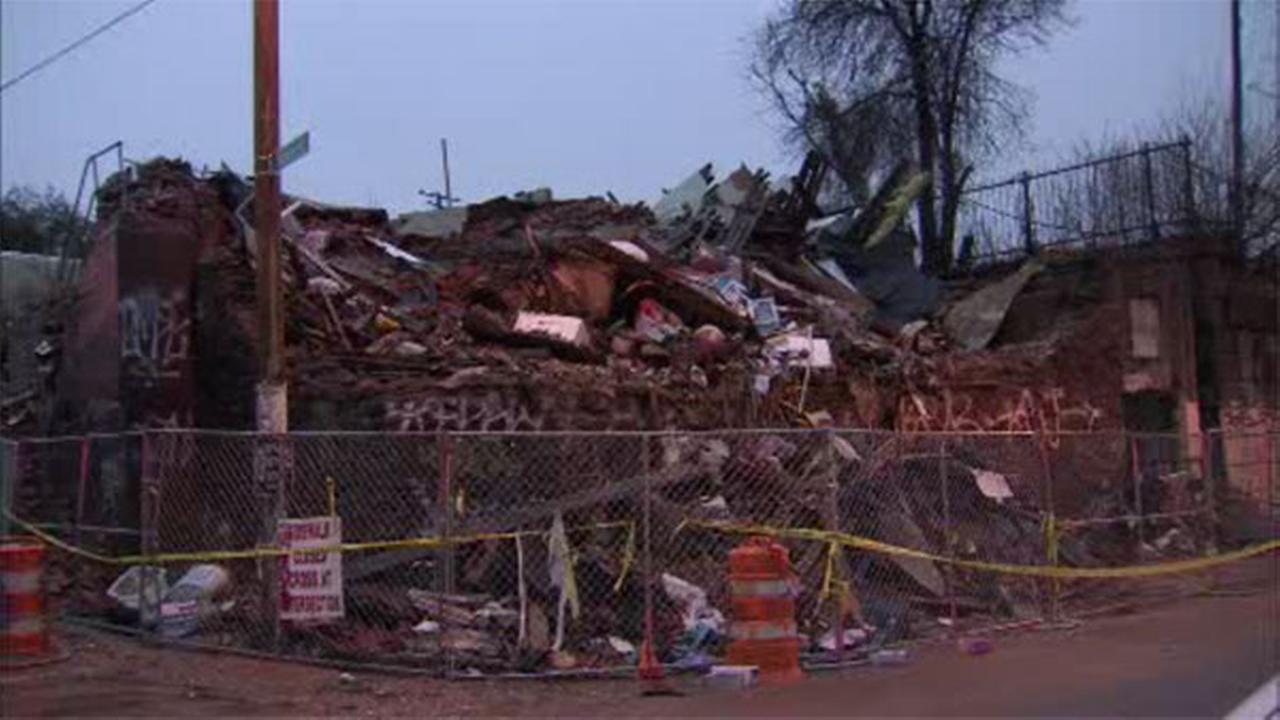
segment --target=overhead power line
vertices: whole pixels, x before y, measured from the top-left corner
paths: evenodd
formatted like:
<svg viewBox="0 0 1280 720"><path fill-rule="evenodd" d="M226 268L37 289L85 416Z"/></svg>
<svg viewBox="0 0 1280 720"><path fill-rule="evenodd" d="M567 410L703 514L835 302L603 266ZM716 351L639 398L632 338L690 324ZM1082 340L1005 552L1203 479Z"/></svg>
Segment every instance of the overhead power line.
<svg viewBox="0 0 1280 720"><path fill-rule="evenodd" d="M111 28L154 3L157 0L143 0L105 23L14 77L0 84L0 92L4 92L14 85L57 61Z"/></svg>

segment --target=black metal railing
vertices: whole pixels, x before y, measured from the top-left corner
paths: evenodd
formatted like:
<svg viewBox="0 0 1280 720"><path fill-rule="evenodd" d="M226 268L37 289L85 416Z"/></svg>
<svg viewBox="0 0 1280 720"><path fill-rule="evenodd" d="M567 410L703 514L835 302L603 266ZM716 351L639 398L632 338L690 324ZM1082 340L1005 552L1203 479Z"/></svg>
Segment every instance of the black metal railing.
<svg viewBox="0 0 1280 720"><path fill-rule="evenodd" d="M956 237L962 264L1007 259L1036 252L1040 248L1067 245L1098 246L1122 245L1155 240L1186 232L1196 219L1191 142L1187 139L1165 144L1144 144L1135 150L1034 174L1025 173L1003 181L968 188L961 197Z"/></svg>

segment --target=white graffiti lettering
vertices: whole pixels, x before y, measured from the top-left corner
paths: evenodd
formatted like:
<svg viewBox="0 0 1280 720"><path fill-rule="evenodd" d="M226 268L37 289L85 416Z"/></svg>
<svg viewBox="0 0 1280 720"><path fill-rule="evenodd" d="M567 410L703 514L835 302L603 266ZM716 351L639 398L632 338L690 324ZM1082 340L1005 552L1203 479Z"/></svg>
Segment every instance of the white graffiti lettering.
<svg viewBox="0 0 1280 720"><path fill-rule="evenodd" d="M389 424L401 431L425 431L429 432L473 430L505 432L523 430L541 430L544 423L540 414L532 412L516 398L494 392L477 396L426 397L414 400L387 402L386 413Z"/></svg>
<svg viewBox="0 0 1280 720"><path fill-rule="evenodd" d="M972 394L943 388L939 396L923 396L910 392L900 399L898 410L898 429L905 432L1043 432L1050 436L1063 432L1092 431L1103 416L1103 412L1087 401L1069 402L1062 388L1021 388L1013 393L1003 393L993 406L994 411L975 410L975 399Z"/></svg>
<svg viewBox="0 0 1280 720"><path fill-rule="evenodd" d="M189 357L191 324L184 295L178 291L166 299L153 292L144 292L121 299L119 305L119 322L121 337L121 355L125 372L149 380L176 378L180 376L183 362Z"/></svg>

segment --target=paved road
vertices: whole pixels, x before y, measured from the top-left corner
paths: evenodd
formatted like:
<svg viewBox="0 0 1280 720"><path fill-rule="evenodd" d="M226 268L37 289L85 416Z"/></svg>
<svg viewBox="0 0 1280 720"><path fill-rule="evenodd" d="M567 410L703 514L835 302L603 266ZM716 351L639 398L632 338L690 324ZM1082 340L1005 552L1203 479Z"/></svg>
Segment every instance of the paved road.
<svg viewBox="0 0 1280 720"><path fill-rule="evenodd" d="M796 686L740 692L710 691L689 683L684 698L641 698L634 681L592 682L452 682L359 673L354 682L340 680L338 671L289 664L142 646L130 639L94 634L66 635L75 652L71 661L38 669L0 673L0 716L322 716L425 716L429 715L598 717L743 716L764 717L883 716L1147 716L1221 717L1280 669L1280 554L1250 563L1252 595L1228 597L1201 597L1127 615L1096 618L1071 631L1042 631L996 637L996 651L983 657L966 657L947 644L924 648L907 667L863 668L813 676Z"/></svg>
<svg viewBox="0 0 1280 720"><path fill-rule="evenodd" d="M1275 593L1249 597L1199 599L1137 615L1095 620L1072 631L1040 632L999 639L995 653L981 657L964 656L949 646L925 650L909 666L890 669L873 668L815 677L798 687L710 698L705 695L656 702L647 708L656 715L805 716L1060 716L1221 717L1280 669L1280 640L1276 619L1280 614ZM644 706L631 704L627 709L639 711Z"/></svg>

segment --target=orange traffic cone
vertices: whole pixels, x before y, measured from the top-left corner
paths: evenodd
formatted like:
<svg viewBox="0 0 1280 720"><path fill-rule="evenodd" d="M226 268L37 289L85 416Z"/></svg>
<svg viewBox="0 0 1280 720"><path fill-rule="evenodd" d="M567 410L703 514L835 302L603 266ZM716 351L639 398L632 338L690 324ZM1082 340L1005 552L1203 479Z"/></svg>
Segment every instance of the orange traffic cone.
<svg viewBox="0 0 1280 720"><path fill-rule="evenodd" d="M666 679L664 670L655 653L650 630L646 628L646 635L641 645L638 670L638 677L642 685L641 696L674 696L680 694L671 687Z"/></svg>

